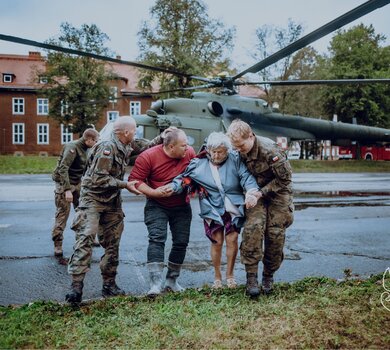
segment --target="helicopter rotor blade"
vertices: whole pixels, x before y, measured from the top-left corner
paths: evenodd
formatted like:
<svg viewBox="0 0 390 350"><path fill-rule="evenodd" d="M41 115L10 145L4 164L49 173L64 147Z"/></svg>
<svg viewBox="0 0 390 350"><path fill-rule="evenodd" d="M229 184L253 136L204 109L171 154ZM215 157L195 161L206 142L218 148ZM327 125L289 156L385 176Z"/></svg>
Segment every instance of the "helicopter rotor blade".
<svg viewBox="0 0 390 350"><path fill-rule="evenodd" d="M256 73L304 47L321 38L347 24L373 11L390 3L390 0L369 0L361 5L331 21L282 49L245 70L239 73L232 78L234 80L239 78L248 73Z"/></svg>
<svg viewBox="0 0 390 350"><path fill-rule="evenodd" d="M332 80L297 80L275 81L269 81L247 82L235 82L234 85L268 85L281 86L304 85L339 85L356 84L385 83L390 84L390 79L334 79Z"/></svg>
<svg viewBox="0 0 390 350"><path fill-rule="evenodd" d="M138 62L121 60L122 59L113 58L84 51L68 48L63 47L56 45L34 41L18 37L0 34L0 40L2 40L17 43L46 49L61 52L72 54L80 56L88 57L104 61L112 62L127 65L149 70L181 76L189 78L192 75L170 69L162 67L158 67L152 66Z"/></svg>

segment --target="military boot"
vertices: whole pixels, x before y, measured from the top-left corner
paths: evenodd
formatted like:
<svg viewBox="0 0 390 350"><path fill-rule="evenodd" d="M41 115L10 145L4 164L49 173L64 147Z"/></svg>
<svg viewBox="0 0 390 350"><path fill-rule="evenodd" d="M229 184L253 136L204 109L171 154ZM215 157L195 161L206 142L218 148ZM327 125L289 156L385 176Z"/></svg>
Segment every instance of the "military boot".
<svg viewBox="0 0 390 350"><path fill-rule="evenodd" d="M251 298L255 298L259 296L260 294L260 290L258 286L257 273L251 273L247 272L246 292L246 294L250 296Z"/></svg>
<svg viewBox="0 0 390 350"><path fill-rule="evenodd" d="M60 258L58 257L63 257L62 241L54 241L54 253L55 257Z"/></svg>
<svg viewBox="0 0 390 350"><path fill-rule="evenodd" d="M104 282L102 289L102 296L105 298L115 296L124 295L126 294L125 291L118 287L114 280L109 282Z"/></svg>
<svg viewBox="0 0 390 350"><path fill-rule="evenodd" d="M68 303L75 304L80 303L82 299L83 281L73 281L71 285L71 289L72 288L70 293L66 294L65 299Z"/></svg>
<svg viewBox="0 0 390 350"><path fill-rule="evenodd" d="M177 283L177 278L179 277L181 268L181 266L183 265L170 262L168 262L168 272L167 272L165 284L164 291L168 292L172 291L175 292L181 292L185 290L184 288Z"/></svg>
<svg viewBox="0 0 390 350"><path fill-rule="evenodd" d="M263 274L262 281L262 288L265 294L269 294L271 293L273 289L273 285L274 281L273 276L272 274L267 275Z"/></svg>
<svg viewBox="0 0 390 350"><path fill-rule="evenodd" d="M63 256L62 241L54 241L54 255L60 265L67 265L68 263L68 259Z"/></svg>
<svg viewBox="0 0 390 350"><path fill-rule="evenodd" d="M161 294L162 290L162 275L164 267L164 263L160 262L152 262L147 264L148 269L149 273L150 283L150 288L148 292L147 293L148 296L152 297Z"/></svg>

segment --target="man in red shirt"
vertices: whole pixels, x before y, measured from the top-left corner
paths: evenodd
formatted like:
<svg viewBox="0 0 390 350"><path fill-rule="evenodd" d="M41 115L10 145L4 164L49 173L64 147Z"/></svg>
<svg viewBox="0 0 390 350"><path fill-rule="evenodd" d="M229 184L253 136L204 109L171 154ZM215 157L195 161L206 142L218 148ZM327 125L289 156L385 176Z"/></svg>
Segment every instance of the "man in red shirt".
<svg viewBox="0 0 390 350"><path fill-rule="evenodd" d="M168 270L165 283L165 290L182 291L183 289L176 281L179 276L181 267L184 260L189 239L192 212L187 193L177 194L172 194L172 189L167 184L184 171L191 160L196 154L192 147L187 146L187 136L182 130L175 129L167 132L162 145L155 146L143 152L137 159L129 177L129 181L137 180L136 189L147 196L147 200L144 211L145 221L148 231L149 244L147 251L147 261L151 284L148 294L152 296L160 294L162 290L162 276L164 265L164 252L167 235L167 225L169 224L172 235L172 247L168 260Z"/></svg>

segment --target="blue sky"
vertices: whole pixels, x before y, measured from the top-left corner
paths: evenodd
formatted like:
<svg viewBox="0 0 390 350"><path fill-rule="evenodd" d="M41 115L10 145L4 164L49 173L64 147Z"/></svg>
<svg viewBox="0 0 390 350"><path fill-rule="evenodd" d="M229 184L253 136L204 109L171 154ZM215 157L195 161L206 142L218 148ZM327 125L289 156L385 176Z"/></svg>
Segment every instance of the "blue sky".
<svg viewBox="0 0 390 350"><path fill-rule="evenodd" d="M110 37L109 47L126 60L135 60L138 54L137 33L143 20L148 20L150 7L154 4L154 0L38 0L0 0L0 34L17 36L37 41L44 41L59 34L59 30L61 22L68 22L77 27L84 23L95 24ZM232 55L234 66L238 68L245 68L255 63L248 53L254 45L254 35L255 29L265 24L281 26L287 26L288 17L299 23L303 24L306 34L342 14L365 2L364 0L266 0L205 0L209 10L210 17L222 20L224 24L236 27L235 49ZM362 22L367 25L373 24L376 32L386 35L387 39L386 44L390 46L390 4L371 13L352 23L352 26ZM35 48L13 43L9 43L0 40L0 53L26 54L31 50L38 50ZM331 34L314 44L315 48L321 52L326 52Z"/></svg>

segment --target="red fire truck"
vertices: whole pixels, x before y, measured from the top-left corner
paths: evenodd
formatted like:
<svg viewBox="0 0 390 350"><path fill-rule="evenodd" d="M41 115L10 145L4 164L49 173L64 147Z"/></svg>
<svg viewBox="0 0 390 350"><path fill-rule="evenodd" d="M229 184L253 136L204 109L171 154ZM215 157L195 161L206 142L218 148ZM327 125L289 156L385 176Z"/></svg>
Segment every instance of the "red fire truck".
<svg viewBox="0 0 390 350"><path fill-rule="evenodd" d="M380 145L360 146L360 151L361 159L372 160L386 160L390 161L390 144L385 145ZM339 159L356 159L357 151L357 145L352 145L348 147L339 147Z"/></svg>

